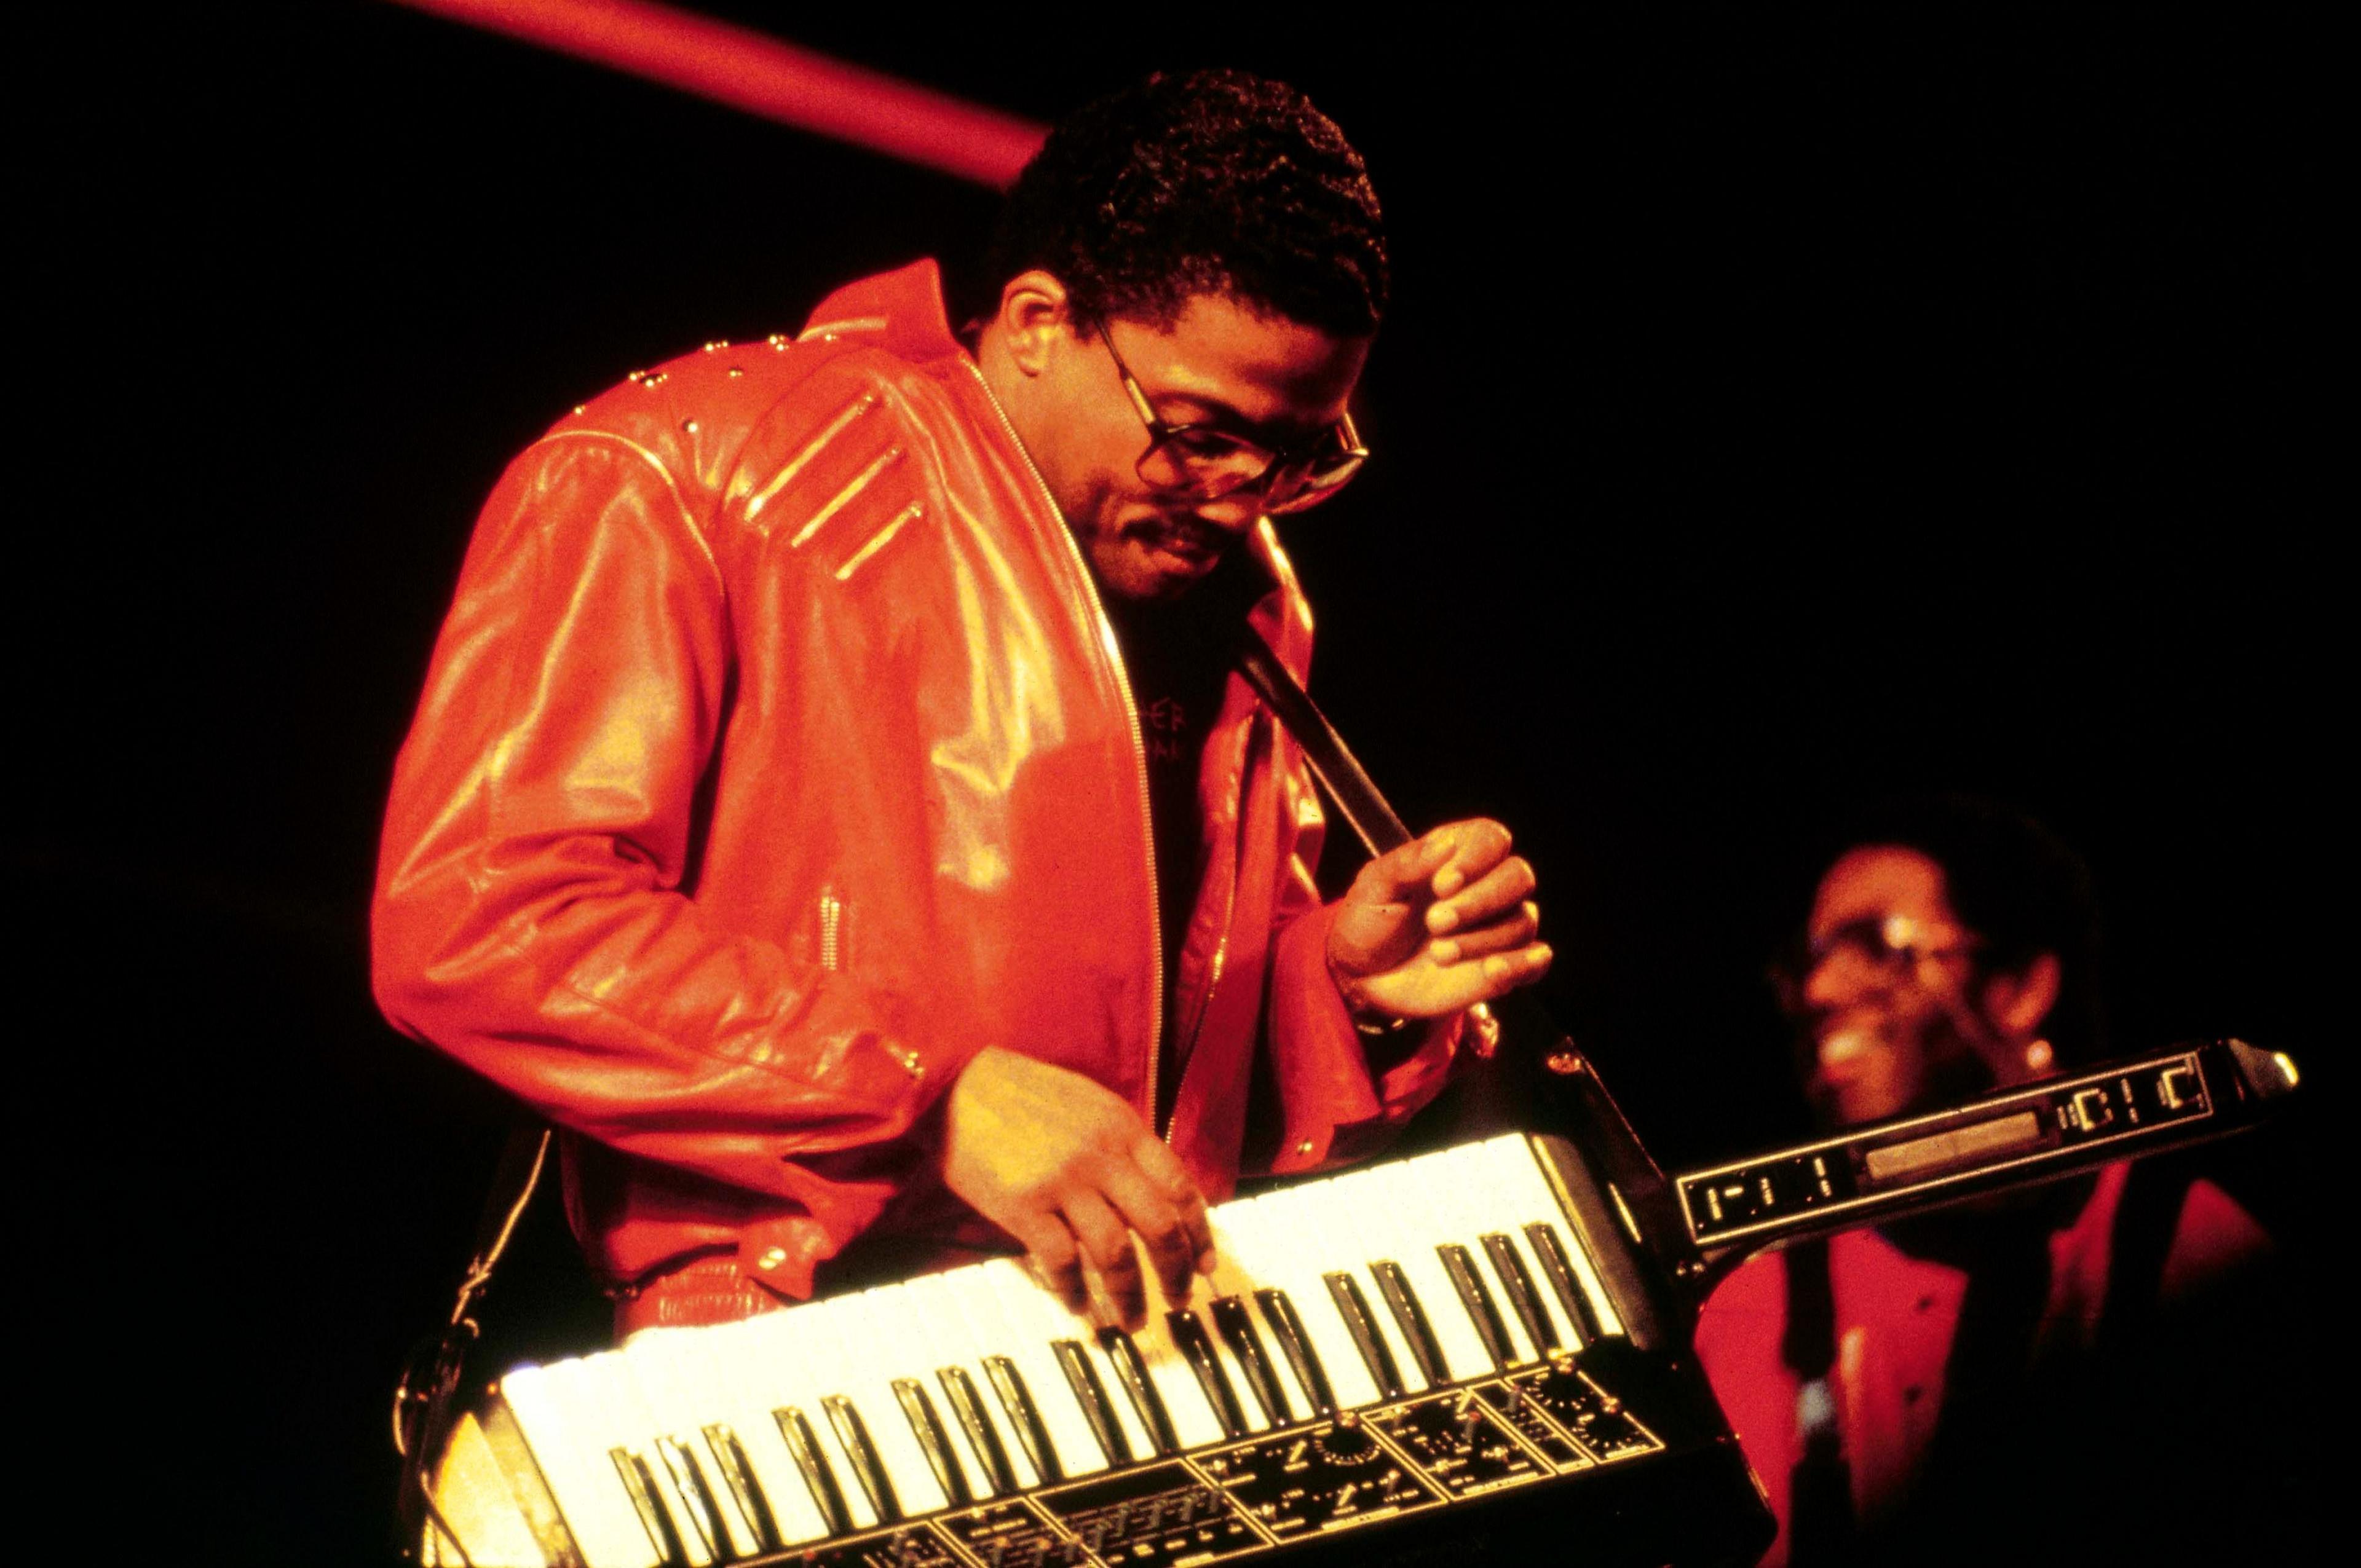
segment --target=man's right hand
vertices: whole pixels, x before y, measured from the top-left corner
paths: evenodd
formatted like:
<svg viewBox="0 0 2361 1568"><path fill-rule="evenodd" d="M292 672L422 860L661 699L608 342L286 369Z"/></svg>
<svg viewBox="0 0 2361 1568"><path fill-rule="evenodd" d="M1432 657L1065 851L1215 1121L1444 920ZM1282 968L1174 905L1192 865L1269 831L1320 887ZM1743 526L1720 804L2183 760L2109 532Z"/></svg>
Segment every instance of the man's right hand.
<svg viewBox="0 0 2361 1568"><path fill-rule="evenodd" d="M1169 1300L1185 1301L1193 1272L1211 1273L1215 1263L1205 1203L1180 1161L1126 1102L1086 1076L994 1046L973 1057L948 1093L940 1170L948 1189L1026 1245L1043 1281L1078 1313L1089 1308L1085 1260L1127 1329L1146 1322L1146 1286L1132 1235L1145 1243Z"/></svg>

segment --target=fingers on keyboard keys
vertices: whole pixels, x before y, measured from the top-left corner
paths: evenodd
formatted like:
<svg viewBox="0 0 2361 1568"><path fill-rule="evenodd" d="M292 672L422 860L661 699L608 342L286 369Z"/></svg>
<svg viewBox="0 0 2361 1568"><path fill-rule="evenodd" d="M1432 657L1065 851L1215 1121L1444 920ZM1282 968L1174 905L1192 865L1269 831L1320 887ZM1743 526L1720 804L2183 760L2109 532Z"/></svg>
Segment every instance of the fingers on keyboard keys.
<svg viewBox="0 0 2361 1568"><path fill-rule="evenodd" d="M1174 1337L1171 1320L1165 1314L1156 1314L1133 1337L1143 1356L1182 1450L1192 1450L1224 1440L1226 1431L1186 1350Z"/></svg>

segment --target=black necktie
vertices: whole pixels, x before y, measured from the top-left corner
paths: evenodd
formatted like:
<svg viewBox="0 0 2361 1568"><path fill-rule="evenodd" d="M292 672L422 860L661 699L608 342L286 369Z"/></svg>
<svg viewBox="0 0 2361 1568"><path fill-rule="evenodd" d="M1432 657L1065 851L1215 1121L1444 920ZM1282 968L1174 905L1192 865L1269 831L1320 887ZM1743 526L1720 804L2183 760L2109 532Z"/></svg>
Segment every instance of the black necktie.
<svg viewBox="0 0 2361 1568"><path fill-rule="evenodd" d="M1828 1242L1817 1240L1795 1245L1785 1251L1786 1322L1781 1357L1800 1381L1796 1415L1799 1456L1789 1475L1789 1560L1797 1568L1850 1563L1857 1560L1858 1535L1849 1464L1844 1454L1838 1403L1830 1379L1838 1348Z"/></svg>

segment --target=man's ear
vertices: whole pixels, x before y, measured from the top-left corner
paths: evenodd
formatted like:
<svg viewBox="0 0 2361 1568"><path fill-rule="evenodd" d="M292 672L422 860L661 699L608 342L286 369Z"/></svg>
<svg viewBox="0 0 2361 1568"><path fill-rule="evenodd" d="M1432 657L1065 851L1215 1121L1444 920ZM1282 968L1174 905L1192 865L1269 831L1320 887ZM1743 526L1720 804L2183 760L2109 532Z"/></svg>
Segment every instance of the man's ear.
<svg viewBox="0 0 2361 1568"><path fill-rule="evenodd" d="M1039 376L1048 367L1051 347L1060 338L1072 335L1069 300L1065 285L1052 274L1037 269L1017 275L1005 285L995 319L1014 365L1024 376Z"/></svg>
<svg viewBox="0 0 2361 1568"><path fill-rule="evenodd" d="M2037 955L2019 970L1994 974L1986 981L1982 996L1986 1017L2003 1035L2018 1040L2033 1037L2058 1001L2061 981L2060 962L2055 954L2046 952Z"/></svg>

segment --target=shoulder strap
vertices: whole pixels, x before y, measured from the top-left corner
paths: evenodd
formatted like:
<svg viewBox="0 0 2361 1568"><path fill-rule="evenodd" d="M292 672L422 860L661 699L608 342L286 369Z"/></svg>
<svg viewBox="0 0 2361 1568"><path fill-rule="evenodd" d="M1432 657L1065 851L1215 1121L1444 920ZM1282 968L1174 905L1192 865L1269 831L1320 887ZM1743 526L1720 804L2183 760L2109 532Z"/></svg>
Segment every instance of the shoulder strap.
<svg viewBox="0 0 2361 1568"><path fill-rule="evenodd" d="M1384 798L1336 730L1257 631L1247 629L1242 634L1235 660L1239 672L1305 752L1306 758L1339 810L1371 855L1378 855L1409 841L1412 835Z"/></svg>
<svg viewBox="0 0 2361 1568"><path fill-rule="evenodd" d="M474 1250L456 1294L450 1318L434 1339L430 1358L425 1342L414 1352L396 1387L393 1413L393 1444L402 1462L397 1510L410 1539L414 1541L430 1517L442 1523L426 1485L426 1472L447 1435L467 1354L480 1332L473 1315L538 1186L546 1165L555 1132L548 1125L533 1123L513 1126L503 1146L478 1228Z"/></svg>

